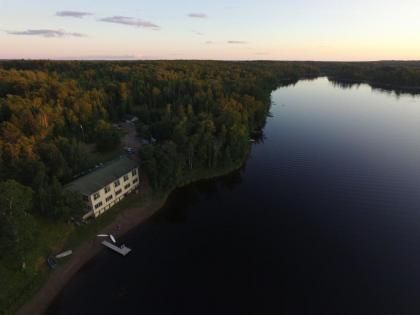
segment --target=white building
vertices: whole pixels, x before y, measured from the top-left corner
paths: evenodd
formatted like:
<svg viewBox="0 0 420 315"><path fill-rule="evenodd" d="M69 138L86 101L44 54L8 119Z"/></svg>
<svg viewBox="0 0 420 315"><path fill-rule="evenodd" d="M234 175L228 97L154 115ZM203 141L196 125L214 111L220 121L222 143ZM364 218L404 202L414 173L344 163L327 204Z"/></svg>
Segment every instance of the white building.
<svg viewBox="0 0 420 315"><path fill-rule="evenodd" d="M126 196L138 188L139 184L139 173L138 166L136 162L126 157L122 157L109 163L78 179L67 185L65 188L70 190L79 192L82 196L86 204L86 214L82 217L85 219L91 217L97 217L120 201Z"/></svg>

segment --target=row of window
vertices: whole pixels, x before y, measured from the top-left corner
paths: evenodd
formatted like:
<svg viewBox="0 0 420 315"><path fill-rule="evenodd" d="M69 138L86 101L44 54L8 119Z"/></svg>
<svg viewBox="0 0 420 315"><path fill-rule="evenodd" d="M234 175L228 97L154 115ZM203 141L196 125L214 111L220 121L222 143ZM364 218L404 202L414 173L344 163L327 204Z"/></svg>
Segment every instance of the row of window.
<svg viewBox="0 0 420 315"><path fill-rule="evenodd" d="M99 203L95 205L95 209L96 209L100 208L103 204L104 203L100 202Z"/></svg>
<svg viewBox="0 0 420 315"><path fill-rule="evenodd" d="M100 198L100 191L93 194L94 201ZM111 186L109 185L104 188L105 193L109 193L111 190ZM114 186L115 188L121 185L120 180L116 180L114 183ZM124 177L124 182L128 181L130 176L126 175ZM137 175L137 171L136 169L132 171L132 176L133 176ZM137 183L138 182L138 178L137 178L133 180L133 183ZM130 186L129 184L125 186L125 189L127 189L127 187L131 187Z"/></svg>
<svg viewBox="0 0 420 315"><path fill-rule="evenodd" d="M94 206L96 210L97 209L100 208L103 204L103 202L100 202L98 203ZM106 198L106 202L108 202L112 200L113 199L113 195L111 195ZM122 193L122 189L118 189L120 190L115 191L116 196L117 196ZM123 188L127 189L131 187L131 184L128 184ZM137 183L138 179L134 179L136 180L133 180L133 183Z"/></svg>
<svg viewBox="0 0 420 315"><path fill-rule="evenodd" d="M113 199L113 195L111 195L106 198L106 202L108 202Z"/></svg>

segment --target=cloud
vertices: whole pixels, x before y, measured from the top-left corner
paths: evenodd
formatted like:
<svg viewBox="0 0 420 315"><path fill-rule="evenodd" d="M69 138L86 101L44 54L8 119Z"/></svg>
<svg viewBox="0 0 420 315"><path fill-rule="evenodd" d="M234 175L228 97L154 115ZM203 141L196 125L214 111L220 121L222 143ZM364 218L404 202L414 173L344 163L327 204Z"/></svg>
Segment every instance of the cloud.
<svg viewBox="0 0 420 315"><path fill-rule="evenodd" d="M204 34L204 33L197 31L193 31L194 34L199 36L203 36Z"/></svg>
<svg viewBox="0 0 420 315"><path fill-rule="evenodd" d="M205 44L209 44L207 45L213 44L213 41L206 41Z"/></svg>
<svg viewBox="0 0 420 315"><path fill-rule="evenodd" d="M231 40L226 43L231 44L247 44L247 42L245 41Z"/></svg>
<svg viewBox="0 0 420 315"><path fill-rule="evenodd" d="M39 36L49 38L53 38L72 37L86 37L86 35L80 33L68 32L67 32L63 30L41 29L29 29L25 31L6 31L7 33L11 35L26 36Z"/></svg>
<svg viewBox="0 0 420 315"><path fill-rule="evenodd" d="M191 13L187 15L189 16L187 17L194 18L206 18L208 17L207 14L203 13Z"/></svg>
<svg viewBox="0 0 420 315"><path fill-rule="evenodd" d="M57 13L56 11L56 16L65 17L82 18L86 16L89 16L93 14L88 12L72 11L58 11Z"/></svg>
<svg viewBox="0 0 420 315"><path fill-rule="evenodd" d="M131 17L119 16L111 16L113 17L108 17L100 19L99 21L103 22L119 24L136 27L139 28L152 28L156 30L161 28L159 26L151 22Z"/></svg>

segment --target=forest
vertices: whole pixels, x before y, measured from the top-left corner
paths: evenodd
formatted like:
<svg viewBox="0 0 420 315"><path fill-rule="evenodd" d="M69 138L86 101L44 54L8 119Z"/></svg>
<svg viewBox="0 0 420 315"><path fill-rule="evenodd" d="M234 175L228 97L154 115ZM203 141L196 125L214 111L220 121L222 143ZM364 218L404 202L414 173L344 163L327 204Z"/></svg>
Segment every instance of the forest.
<svg viewBox="0 0 420 315"><path fill-rule="evenodd" d="M420 62L414 61L381 61L377 62L351 62L333 63L329 62L321 63L310 63L319 68L323 75L328 76L331 81L335 81L339 83L366 83L374 87L394 91L398 93L418 93L420 86Z"/></svg>
<svg viewBox="0 0 420 315"><path fill-rule="evenodd" d="M226 168L242 163L250 147L250 138L263 128L270 109L270 94L278 85L296 83L300 79L325 75L334 80L357 82L411 89L420 87L420 63L381 62L375 63L266 62L171 61L93 62L69 61L17 61L0 61L0 279L5 279L13 273L22 273L22 283L34 273L40 257L29 257L28 252L38 241L39 224L58 224L79 216L82 208L81 196L63 189L64 185L93 168L102 154L119 148L121 134L115 126L128 114L137 116L139 120L136 127L139 137L144 143L140 151L141 168L153 189L163 191L176 187L192 170ZM7 296L0 296L0 306L5 305Z"/></svg>

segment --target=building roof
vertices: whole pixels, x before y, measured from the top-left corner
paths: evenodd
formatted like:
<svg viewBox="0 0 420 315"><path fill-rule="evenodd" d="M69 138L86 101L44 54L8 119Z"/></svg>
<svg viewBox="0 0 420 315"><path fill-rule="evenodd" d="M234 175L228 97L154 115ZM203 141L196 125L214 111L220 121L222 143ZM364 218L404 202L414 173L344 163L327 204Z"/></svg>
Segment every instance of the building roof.
<svg viewBox="0 0 420 315"><path fill-rule="evenodd" d="M118 179L132 170L139 166L135 161L131 160L127 157L122 157L108 163L92 172L82 177L81 177L65 186L65 188L74 191L76 191L84 195L90 195L98 191L107 185Z"/></svg>

